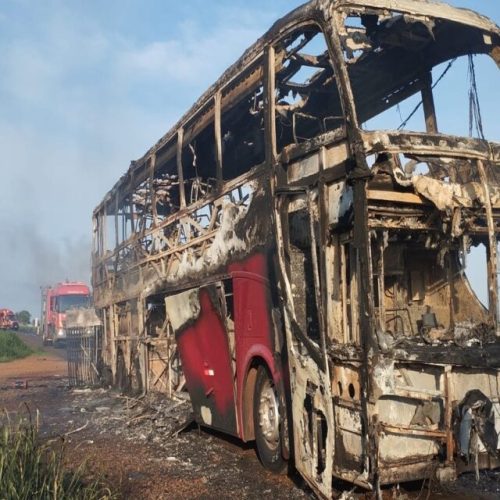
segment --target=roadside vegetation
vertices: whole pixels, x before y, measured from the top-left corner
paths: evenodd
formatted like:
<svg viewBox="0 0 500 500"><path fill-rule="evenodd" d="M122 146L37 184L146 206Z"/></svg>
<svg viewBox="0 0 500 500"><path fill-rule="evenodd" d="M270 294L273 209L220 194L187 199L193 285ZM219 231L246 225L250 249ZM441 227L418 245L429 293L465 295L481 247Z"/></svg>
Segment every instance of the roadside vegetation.
<svg viewBox="0 0 500 500"><path fill-rule="evenodd" d="M0 362L5 362L26 357L35 352L21 340L16 333L8 331L0 331Z"/></svg>
<svg viewBox="0 0 500 500"><path fill-rule="evenodd" d="M19 420L13 423L6 414L0 423L0 498L11 500L109 500L118 498L99 480L89 479L84 466L79 467L76 471L70 471L65 468L64 461L64 438L59 438L57 443L44 443L40 440L37 427L30 421Z"/></svg>
<svg viewBox="0 0 500 500"><path fill-rule="evenodd" d="M16 313L16 315L18 322L24 326L30 325L31 323L31 315L28 311L24 310L21 311Z"/></svg>

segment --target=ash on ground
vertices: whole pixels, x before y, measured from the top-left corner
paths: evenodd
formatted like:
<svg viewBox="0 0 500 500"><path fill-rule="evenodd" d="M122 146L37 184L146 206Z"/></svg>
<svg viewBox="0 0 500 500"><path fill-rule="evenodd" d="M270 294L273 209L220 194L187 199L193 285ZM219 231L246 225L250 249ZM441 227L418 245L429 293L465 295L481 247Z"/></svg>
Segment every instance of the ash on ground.
<svg viewBox="0 0 500 500"><path fill-rule="evenodd" d="M113 484L117 484L122 495L127 498L181 498L258 498L267 497L293 499L315 498L296 474L277 476L265 470L258 460L253 446L219 433L200 428L193 423L191 403L186 393L172 399L157 393L149 393L145 396L133 397L102 389L69 389L67 393L66 404L59 408L59 423L63 417L67 424L63 436L67 443L70 456L75 461L84 456ZM57 422L46 422L44 431L47 437L56 435Z"/></svg>
<svg viewBox="0 0 500 500"><path fill-rule="evenodd" d="M101 477L125 499L233 498L254 499L266 497L280 499L296 499L315 498L298 474L291 468L288 475L275 475L265 470L257 458L253 444L245 444L224 434L199 428L191 420L192 407L187 393L171 399L162 394L154 393L133 397L106 389L68 389L64 380L55 378L30 382L27 388L15 388L10 384L2 389L2 404L12 413L25 414L29 406L31 417L39 410L42 436L48 440L62 441L66 449L67 462L70 467L78 467L84 462L92 474ZM435 480L383 488L383 499L391 499L490 500L500 498L500 471L479 471L480 479L477 483L473 472L461 476L452 485L440 485ZM374 494L351 485L335 483L335 498L372 499Z"/></svg>

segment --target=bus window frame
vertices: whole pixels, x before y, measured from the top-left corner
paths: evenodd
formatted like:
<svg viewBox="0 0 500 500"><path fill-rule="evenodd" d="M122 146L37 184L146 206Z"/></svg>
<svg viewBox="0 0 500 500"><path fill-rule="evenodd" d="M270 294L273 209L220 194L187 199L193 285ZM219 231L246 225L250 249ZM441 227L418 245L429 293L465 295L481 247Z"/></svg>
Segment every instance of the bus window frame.
<svg viewBox="0 0 500 500"><path fill-rule="evenodd" d="M294 152L313 142L319 143L330 138L333 134L336 142L348 138L352 112L350 102L346 95L351 93L350 86L346 88L350 83L346 72L345 63L338 56L338 51L334 49L341 44L332 23L322 17L312 14L310 18L288 26L279 37L271 41L266 50L267 54L265 71L267 83L265 90L266 109L268 114L267 124L269 132L265 143L270 143L268 148L270 161L274 166L277 162L285 163L288 157L293 156ZM276 75L275 58L276 48L284 39L302 28L318 27L318 34L322 35L328 51L329 61L335 78L332 84L336 86L339 98L344 124L330 131L323 132L302 142L287 145L278 153L277 148L276 125L276 102L275 98L276 86ZM337 130L342 130L343 134L338 134Z"/></svg>

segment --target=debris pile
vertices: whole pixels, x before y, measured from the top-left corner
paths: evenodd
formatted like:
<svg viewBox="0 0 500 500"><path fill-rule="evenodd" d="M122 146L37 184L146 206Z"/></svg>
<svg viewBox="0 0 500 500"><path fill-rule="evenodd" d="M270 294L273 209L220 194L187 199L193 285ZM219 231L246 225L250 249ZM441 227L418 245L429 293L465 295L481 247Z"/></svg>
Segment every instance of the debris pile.
<svg viewBox="0 0 500 500"><path fill-rule="evenodd" d="M162 448L167 438L175 436L192 423L191 406L188 397L182 394L174 399L169 399L157 393L150 393L146 395L137 397L124 396L107 390L76 389L72 391L75 396L73 408L69 409L73 414L77 413L88 415L87 420L92 422L92 426L97 430L99 435L114 435L121 436L128 440L153 442Z"/></svg>
<svg viewBox="0 0 500 500"><path fill-rule="evenodd" d="M225 497L260 498L271 495L275 498L298 499L308 498L308 492L285 476L277 476L264 470L257 458L253 447L215 435L211 431L197 432L190 427L192 406L190 400L182 392L172 399L158 393L149 393L143 396L131 397L106 389L70 389L65 396L58 394L64 405L58 409L56 418L51 435L57 430L57 435L65 438L66 443L72 443L71 448L78 449L74 460L81 460L81 456L90 457L95 466L124 488L125 497L142 498L164 498L168 491L169 498L199 497L201 493ZM64 430L59 424L64 420Z"/></svg>

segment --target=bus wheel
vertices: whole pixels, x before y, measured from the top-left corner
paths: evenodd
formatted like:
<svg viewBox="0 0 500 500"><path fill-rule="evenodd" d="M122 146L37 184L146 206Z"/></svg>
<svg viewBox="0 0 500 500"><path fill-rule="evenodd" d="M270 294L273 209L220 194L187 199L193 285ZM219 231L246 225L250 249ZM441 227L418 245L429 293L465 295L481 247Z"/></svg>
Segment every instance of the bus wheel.
<svg viewBox="0 0 500 500"><path fill-rule="evenodd" d="M274 384L266 369L262 366L259 366L256 381L254 397L254 406L253 411L255 435L258 454L261 461L265 468L276 473L282 472L286 466L286 462L283 458L281 452L280 420L278 395Z"/></svg>

